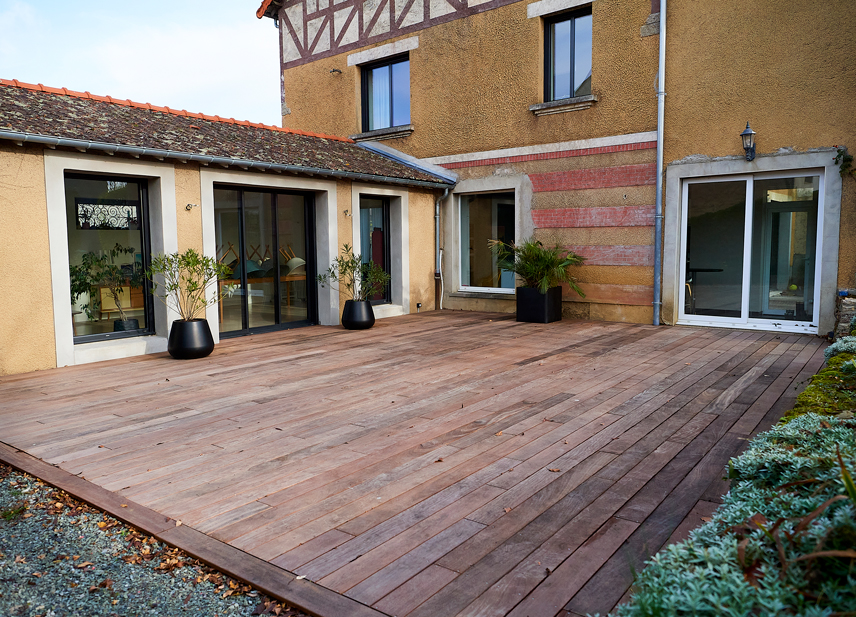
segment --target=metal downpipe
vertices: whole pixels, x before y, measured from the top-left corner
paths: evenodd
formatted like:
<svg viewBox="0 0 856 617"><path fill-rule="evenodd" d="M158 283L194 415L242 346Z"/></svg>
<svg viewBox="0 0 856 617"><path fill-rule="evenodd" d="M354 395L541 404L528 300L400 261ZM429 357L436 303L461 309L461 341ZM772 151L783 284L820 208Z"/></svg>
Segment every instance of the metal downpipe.
<svg viewBox="0 0 856 617"><path fill-rule="evenodd" d="M440 203L448 197L451 189L447 187L444 192L435 202L435 271L434 275L435 283L435 310L439 310L442 304L441 266L440 243Z"/></svg>
<svg viewBox="0 0 856 617"><path fill-rule="evenodd" d="M655 221L654 256L653 325L660 326L660 316L662 305L661 297L662 269L661 257L663 242L663 200L664 150L663 146L664 132L664 101L666 94L664 89L665 73L666 16L667 0L660 0L659 61L657 83L657 132Z"/></svg>

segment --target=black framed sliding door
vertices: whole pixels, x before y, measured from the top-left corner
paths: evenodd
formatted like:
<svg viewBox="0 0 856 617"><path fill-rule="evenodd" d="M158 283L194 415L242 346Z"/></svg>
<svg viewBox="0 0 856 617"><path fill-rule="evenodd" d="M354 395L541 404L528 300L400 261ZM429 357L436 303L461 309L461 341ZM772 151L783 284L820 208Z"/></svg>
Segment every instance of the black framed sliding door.
<svg viewBox="0 0 856 617"><path fill-rule="evenodd" d="M317 300L312 283L315 277L314 250L314 202L311 194L298 193L241 187L217 186L214 191L216 246L217 260L233 268L230 277L219 282L222 292L229 286L235 289L230 297L222 297L218 309L221 336L226 337L313 324L317 323Z"/></svg>

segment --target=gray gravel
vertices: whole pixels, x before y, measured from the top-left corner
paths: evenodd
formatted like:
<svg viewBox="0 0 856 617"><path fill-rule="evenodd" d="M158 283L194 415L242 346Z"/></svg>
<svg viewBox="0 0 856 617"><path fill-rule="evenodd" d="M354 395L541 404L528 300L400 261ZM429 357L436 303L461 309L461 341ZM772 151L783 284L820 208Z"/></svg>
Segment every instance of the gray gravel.
<svg viewBox="0 0 856 617"><path fill-rule="evenodd" d="M181 615L232 616L257 614L304 615L269 600L257 591L227 577L83 504L33 478L0 465L0 615L35 617L84 616L164 616Z"/></svg>

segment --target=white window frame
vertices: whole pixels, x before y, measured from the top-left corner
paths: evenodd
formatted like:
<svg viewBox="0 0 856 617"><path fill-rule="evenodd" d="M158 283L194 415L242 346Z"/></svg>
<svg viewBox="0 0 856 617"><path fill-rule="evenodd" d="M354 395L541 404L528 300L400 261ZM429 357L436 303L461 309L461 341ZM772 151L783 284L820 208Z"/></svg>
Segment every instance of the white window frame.
<svg viewBox="0 0 856 617"><path fill-rule="evenodd" d="M474 195L486 195L507 193L511 191L489 191L491 192L465 193L456 195L457 207L457 226L458 248L457 258L458 268L457 274L459 283L458 288L461 292L493 293L514 295L516 288L516 276L514 286L510 288L500 287L487 287L468 285L463 285L464 276L463 272L464 266L464 262L462 250L463 246L463 228L462 221L463 211L460 199ZM517 209L517 196L515 191L514 195L515 225L514 242L516 243L522 237L518 235Z"/></svg>

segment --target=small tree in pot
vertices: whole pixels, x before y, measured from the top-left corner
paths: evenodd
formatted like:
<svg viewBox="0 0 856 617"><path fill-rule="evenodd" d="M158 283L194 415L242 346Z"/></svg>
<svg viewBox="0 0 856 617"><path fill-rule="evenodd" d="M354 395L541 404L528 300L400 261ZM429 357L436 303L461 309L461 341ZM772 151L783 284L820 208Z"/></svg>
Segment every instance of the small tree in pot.
<svg viewBox="0 0 856 617"><path fill-rule="evenodd" d="M152 258L151 265L146 274L152 283L152 293L168 307L178 312L181 318L173 322L169 335L168 350L173 357L179 359L189 359L205 357L213 351L214 343L208 323L204 317L206 309L220 301L219 293L207 297L207 290L221 278L227 278L232 272L231 268L218 262L214 258L202 255L191 248L182 253L161 254ZM231 284L223 290L230 297L236 286Z"/></svg>
<svg viewBox="0 0 856 617"><path fill-rule="evenodd" d="M114 304L120 318L114 321L114 331L125 331L139 329L139 321L128 317L122 305L122 298L125 287L137 288L143 284L142 270L135 264L130 271L121 267L114 262L123 255L133 254L136 250L132 247L125 247L117 243L112 249L98 253L90 252L83 254L80 265L70 265L71 301L73 305L80 296L89 293L89 300L81 307L91 321L99 319L102 309L99 289L104 288Z"/></svg>
<svg viewBox="0 0 856 617"><path fill-rule="evenodd" d="M328 271L316 277L322 287L329 286L333 289L344 293L347 297L342 317L342 325L347 329L357 330L371 328L375 321L370 299L384 289L390 279L390 275L374 262L363 263L361 255L355 255L351 246L347 243L343 245L342 254L335 258Z"/></svg>
<svg viewBox="0 0 856 617"><path fill-rule="evenodd" d="M516 288L517 321L547 323L561 320L561 284L565 283L583 298L585 295L567 269L571 266L582 265L585 258L562 248L558 244L553 247L546 247L539 241L529 237L518 244L507 244L497 240L488 241L491 248L498 259L498 267L513 272L523 280L524 285Z"/></svg>

